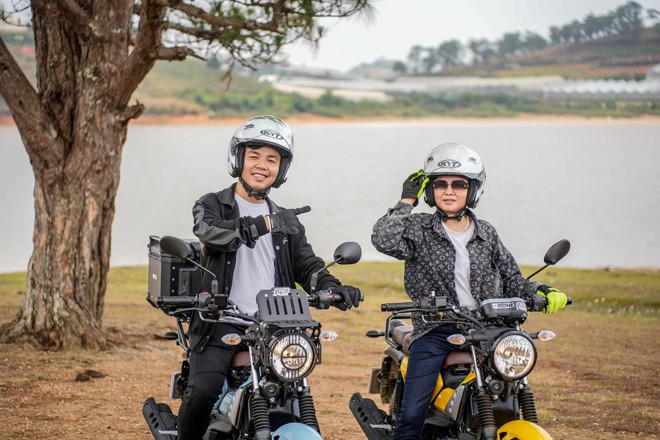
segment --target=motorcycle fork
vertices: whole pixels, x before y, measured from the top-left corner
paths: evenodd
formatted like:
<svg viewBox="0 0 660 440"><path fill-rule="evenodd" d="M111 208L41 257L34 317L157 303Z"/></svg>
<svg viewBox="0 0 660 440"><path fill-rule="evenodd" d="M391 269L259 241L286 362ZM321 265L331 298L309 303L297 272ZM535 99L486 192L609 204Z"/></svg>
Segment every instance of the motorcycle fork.
<svg viewBox="0 0 660 440"><path fill-rule="evenodd" d="M250 409L255 431L255 440L270 440L270 423L268 411L268 402L260 390L259 379L256 371L252 347L250 345L249 352L251 361L250 366L253 384L252 394L250 401Z"/></svg>
<svg viewBox="0 0 660 440"><path fill-rule="evenodd" d="M471 351L476 379L477 393L477 397L476 397L479 414L481 428L484 440L496 440L497 426L496 426L492 400L490 395L487 391L477 360L476 350L474 345L470 347Z"/></svg>
<svg viewBox="0 0 660 440"><path fill-rule="evenodd" d="M316 415L314 401L307 383L307 379L303 379L302 387L298 388L298 400L300 416L300 421L314 429L320 433L320 427Z"/></svg>
<svg viewBox="0 0 660 440"><path fill-rule="evenodd" d="M523 418L524 420L532 422L538 424L538 419L536 410L534 397L527 379L527 377L525 377L522 382L522 389L519 393L518 396L520 408L522 412Z"/></svg>

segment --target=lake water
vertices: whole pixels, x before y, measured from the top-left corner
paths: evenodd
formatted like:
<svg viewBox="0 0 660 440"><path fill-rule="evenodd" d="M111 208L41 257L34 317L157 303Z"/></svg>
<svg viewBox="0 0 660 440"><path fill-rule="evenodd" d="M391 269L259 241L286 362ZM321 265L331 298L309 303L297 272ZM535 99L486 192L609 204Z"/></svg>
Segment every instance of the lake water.
<svg viewBox="0 0 660 440"><path fill-rule="evenodd" d="M295 157L287 183L272 192L273 199L284 207L312 206L312 212L300 216L318 256L328 259L341 241L356 241L362 245L364 260L388 260L369 244L372 224L399 200L402 181L410 172L421 167L426 154L435 146L445 142L461 142L478 150L486 166L488 181L476 215L494 224L508 248L521 264L541 264L545 249L563 237L572 241L572 251L559 265L566 267L660 267L660 231L655 223L660 216L660 123L653 121L445 120L437 121L399 121L320 124L312 123L291 124L296 138ZM232 182L226 171L226 147L235 127L223 125L135 125L130 128L124 152L113 232L112 265L146 264L148 235L176 235L191 238L192 205L200 195L223 188ZM33 216L33 173L16 128L4 125L0 130L0 272L25 270L31 252ZM417 211L429 211L420 205Z"/></svg>

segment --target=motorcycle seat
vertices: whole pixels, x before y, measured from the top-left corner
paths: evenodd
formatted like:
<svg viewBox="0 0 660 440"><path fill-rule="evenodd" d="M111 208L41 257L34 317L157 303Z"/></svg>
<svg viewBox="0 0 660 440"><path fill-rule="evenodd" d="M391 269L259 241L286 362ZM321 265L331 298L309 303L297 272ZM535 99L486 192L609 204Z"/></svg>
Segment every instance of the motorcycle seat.
<svg viewBox="0 0 660 440"><path fill-rule="evenodd" d="M234 354L231 361L231 367L234 368L245 367L250 365L250 356L248 351L239 351Z"/></svg>
<svg viewBox="0 0 660 440"><path fill-rule="evenodd" d="M465 364L472 364L472 356L470 352L464 351L453 351L446 357L444 362L443 367L454 365Z"/></svg>
<svg viewBox="0 0 660 440"><path fill-rule="evenodd" d="M407 355L407 347L403 345L407 337L408 341L409 346L409 340L413 330L413 325L400 325L392 330L392 340L398 345L404 347L404 351Z"/></svg>

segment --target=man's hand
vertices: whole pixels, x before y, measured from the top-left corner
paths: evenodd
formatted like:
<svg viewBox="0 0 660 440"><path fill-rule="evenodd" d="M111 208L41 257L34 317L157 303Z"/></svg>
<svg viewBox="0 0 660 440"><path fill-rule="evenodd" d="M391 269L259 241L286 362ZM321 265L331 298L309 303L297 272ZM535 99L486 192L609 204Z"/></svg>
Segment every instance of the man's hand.
<svg viewBox="0 0 660 440"><path fill-rule="evenodd" d="M401 196L401 199L415 199L413 206L415 206L418 204L418 200L422 195L426 186L430 179L427 177L422 169L421 169L410 174L406 179L403 184L403 188Z"/></svg>
<svg viewBox="0 0 660 440"><path fill-rule="evenodd" d="M310 206L305 206L301 208L291 209L284 209L276 213L269 216L270 228L269 227L271 233L280 232L286 234L297 234L299 230L298 227L298 222L297 215L311 211Z"/></svg>
<svg viewBox="0 0 660 440"><path fill-rule="evenodd" d="M537 293L546 299L547 303L546 307L543 309L543 313L556 313L559 309L563 309L566 305L568 300L567 296L564 293L553 287L543 285L538 288Z"/></svg>
<svg viewBox="0 0 660 440"><path fill-rule="evenodd" d="M341 286L332 287L330 290L333 293L341 295L343 299L342 303L334 304L339 309L345 311L353 307L358 308L360 302L364 300L364 296L362 291L360 289L350 286L341 285Z"/></svg>

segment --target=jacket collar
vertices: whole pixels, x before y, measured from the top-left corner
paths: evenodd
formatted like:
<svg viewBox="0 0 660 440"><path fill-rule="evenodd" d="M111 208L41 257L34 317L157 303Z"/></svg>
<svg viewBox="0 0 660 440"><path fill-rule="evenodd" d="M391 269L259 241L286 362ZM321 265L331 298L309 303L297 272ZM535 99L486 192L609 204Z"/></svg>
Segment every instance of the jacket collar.
<svg viewBox="0 0 660 440"><path fill-rule="evenodd" d="M222 190L216 194L220 203L230 208L234 208L236 204L235 199L235 190L237 183L235 182L229 187ZM281 209L268 197L266 197L266 201L269 207L269 211L272 213L278 212Z"/></svg>
<svg viewBox="0 0 660 440"><path fill-rule="evenodd" d="M437 209L432 215L428 217L428 222L427 226L433 229L434 232L440 235L448 238L447 233L442 225L442 221L441 216ZM476 236L482 239L485 239L480 229L478 220L475 214L471 209L467 209L465 215L469 216L473 222L475 230L474 231L473 236Z"/></svg>

